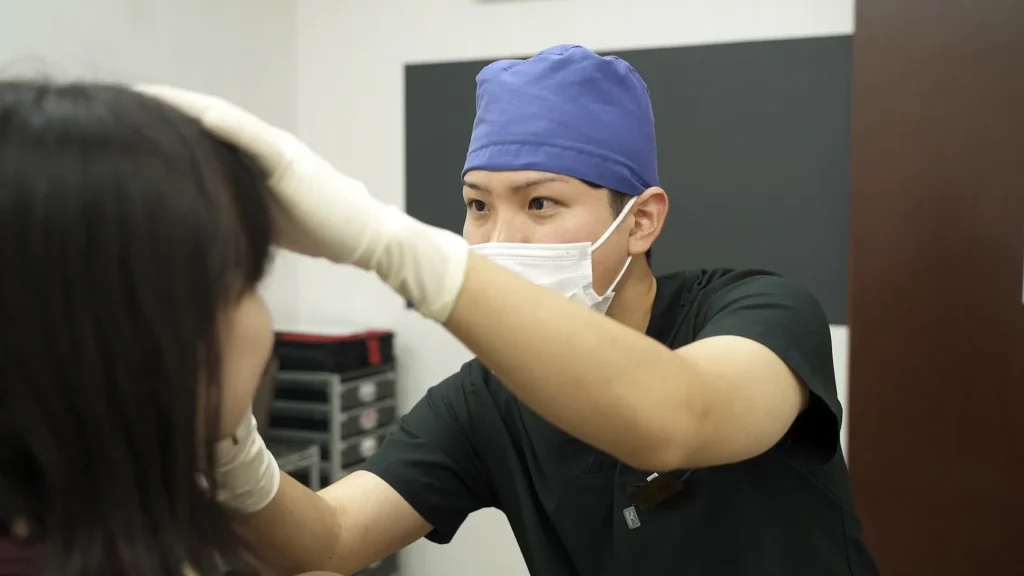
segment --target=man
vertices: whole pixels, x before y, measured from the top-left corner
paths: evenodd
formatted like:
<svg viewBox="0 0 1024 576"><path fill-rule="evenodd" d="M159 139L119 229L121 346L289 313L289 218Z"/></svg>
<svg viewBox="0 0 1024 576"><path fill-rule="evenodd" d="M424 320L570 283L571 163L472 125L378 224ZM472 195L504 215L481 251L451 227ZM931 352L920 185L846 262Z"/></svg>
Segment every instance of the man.
<svg viewBox="0 0 1024 576"><path fill-rule="evenodd" d="M646 258L665 221L669 203L658 179L653 115L646 86L632 67L618 58L603 58L579 46L557 46L527 59L492 63L478 75L477 115L464 172L465 242L383 207L291 138L222 103L156 89L150 91L200 116L207 127L251 152L266 168L288 216L280 220L285 247L370 269L467 344L479 357L429 391L365 467L315 495L286 476L278 476L250 422L219 457L225 502L248 514L242 523L259 551L283 573L325 568L347 574L422 537L448 543L468 514L485 507L499 507L508 518L533 575L637 574L791 575L876 574L852 506L848 474L839 445L841 410L836 393L827 320L812 294L786 279L761 271L692 270L654 278Z"/></svg>

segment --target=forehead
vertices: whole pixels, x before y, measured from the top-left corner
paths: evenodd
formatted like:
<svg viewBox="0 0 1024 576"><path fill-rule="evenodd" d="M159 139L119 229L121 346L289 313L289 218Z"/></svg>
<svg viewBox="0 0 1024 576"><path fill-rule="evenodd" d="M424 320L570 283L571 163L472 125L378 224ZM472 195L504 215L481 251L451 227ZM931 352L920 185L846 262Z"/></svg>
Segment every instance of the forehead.
<svg viewBox="0 0 1024 576"><path fill-rule="evenodd" d="M528 170L497 171L473 170L464 175L463 181L464 187L473 190L492 193L504 191L518 192L523 190L556 187L569 190L582 189L590 189L587 185L575 178L549 172Z"/></svg>

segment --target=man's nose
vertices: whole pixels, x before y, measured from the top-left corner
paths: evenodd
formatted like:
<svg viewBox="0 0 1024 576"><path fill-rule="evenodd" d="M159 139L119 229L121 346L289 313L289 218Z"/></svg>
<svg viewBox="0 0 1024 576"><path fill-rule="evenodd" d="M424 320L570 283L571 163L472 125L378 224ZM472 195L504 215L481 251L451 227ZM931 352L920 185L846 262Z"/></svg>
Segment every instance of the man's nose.
<svg viewBox="0 0 1024 576"><path fill-rule="evenodd" d="M488 239L489 242L513 243L526 243L530 242L530 236L527 223L521 218L513 217L499 218L491 230Z"/></svg>

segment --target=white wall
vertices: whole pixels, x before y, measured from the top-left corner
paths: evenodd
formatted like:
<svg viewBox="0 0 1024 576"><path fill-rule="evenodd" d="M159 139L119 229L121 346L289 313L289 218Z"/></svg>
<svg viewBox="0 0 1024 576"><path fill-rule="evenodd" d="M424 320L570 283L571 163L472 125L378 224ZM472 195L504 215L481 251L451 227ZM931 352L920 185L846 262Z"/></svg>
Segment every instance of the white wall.
<svg viewBox="0 0 1024 576"><path fill-rule="evenodd" d="M0 77L41 75L58 80L148 81L174 84L222 95L289 129L296 128L297 62L296 8L293 2L275 0L0 0ZM276 317L288 323L298 312L297 276L291 271L298 259L289 255L279 259L263 288Z"/></svg>
<svg viewBox="0 0 1024 576"><path fill-rule="evenodd" d="M483 59L528 54L559 43L580 43L594 49L626 49L847 34L853 31L853 0L507 0L377 0L371 1L299 0L298 134L345 172L364 181L380 200L404 206L404 136L403 67L406 63ZM431 386L456 369L471 354L442 329L403 309L403 303L370 275L319 263L302 263L300 321L301 327L330 329L336 323L374 324L397 330L402 407L406 410ZM440 547L421 541L403 553L404 576L483 574L499 576L527 573L504 517L491 511L473 515L450 546ZM837 325L832 332L842 399L846 397L846 328ZM451 194L458 194L457 175L453 173Z"/></svg>

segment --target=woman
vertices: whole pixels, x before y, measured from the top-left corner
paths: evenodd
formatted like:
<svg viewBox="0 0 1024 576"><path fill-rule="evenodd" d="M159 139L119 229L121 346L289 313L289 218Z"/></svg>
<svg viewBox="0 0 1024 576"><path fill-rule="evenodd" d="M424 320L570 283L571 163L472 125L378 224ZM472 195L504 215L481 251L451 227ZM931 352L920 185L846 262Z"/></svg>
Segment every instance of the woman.
<svg viewBox="0 0 1024 576"><path fill-rule="evenodd" d="M246 420L253 393L272 350L273 335L268 310L255 288L265 272L271 238L271 220L264 174L235 148L212 137L195 120L165 104L128 89L92 84L62 85L0 82L0 574L84 575L109 574L154 575L253 573L258 569L231 524L228 512L210 495L219 482L212 474L216 442Z"/></svg>

